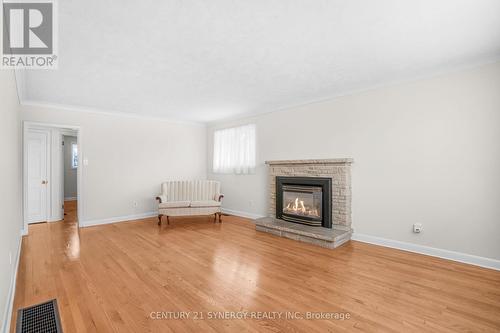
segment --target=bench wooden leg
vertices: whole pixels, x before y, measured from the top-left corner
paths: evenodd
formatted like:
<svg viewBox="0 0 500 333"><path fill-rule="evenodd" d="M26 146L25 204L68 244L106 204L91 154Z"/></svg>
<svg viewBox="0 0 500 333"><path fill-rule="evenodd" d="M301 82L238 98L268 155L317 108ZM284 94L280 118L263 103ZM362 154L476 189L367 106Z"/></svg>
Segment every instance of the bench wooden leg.
<svg viewBox="0 0 500 333"><path fill-rule="evenodd" d="M222 213L220 212L218 213L219 219L219 223L222 223Z"/></svg>
<svg viewBox="0 0 500 333"><path fill-rule="evenodd" d="M158 217L158 225L161 225L163 214L159 214Z"/></svg>
<svg viewBox="0 0 500 333"><path fill-rule="evenodd" d="M168 215L167 217L167 224L169 225L170 224L169 217Z"/></svg>
<svg viewBox="0 0 500 333"><path fill-rule="evenodd" d="M217 221L217 213L214 213L214 223L218 222Z"/></svg>

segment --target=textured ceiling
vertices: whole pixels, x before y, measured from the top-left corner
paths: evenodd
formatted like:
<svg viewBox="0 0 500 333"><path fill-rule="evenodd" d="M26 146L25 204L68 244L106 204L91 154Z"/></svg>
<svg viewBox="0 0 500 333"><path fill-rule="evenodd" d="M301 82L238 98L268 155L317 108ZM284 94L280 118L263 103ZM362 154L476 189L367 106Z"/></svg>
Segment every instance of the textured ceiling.
<svg viewBox="0 0 500 333"><path fill-rule="evenodd" d="M25 71L23 100L49 103L202 122L265 112L329 98L350 92L399 81L429 75L435 72L500 59L500 1L496 0L344 0L316 0L245 1L223 0L197 1L129 1L96 1L59 0L59 69L54 71Z"/></svg>

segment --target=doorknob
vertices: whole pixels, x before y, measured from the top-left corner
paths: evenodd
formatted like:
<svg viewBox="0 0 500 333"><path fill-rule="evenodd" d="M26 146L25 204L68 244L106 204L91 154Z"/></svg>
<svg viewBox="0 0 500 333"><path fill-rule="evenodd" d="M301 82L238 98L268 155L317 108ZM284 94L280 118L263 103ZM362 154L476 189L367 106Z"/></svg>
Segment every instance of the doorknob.
<svg viewBox="0 0 500 333"><path fill-rule="evenodd" d="M42 182L43 185L48 184L48 181L44 180Z"/></svg>

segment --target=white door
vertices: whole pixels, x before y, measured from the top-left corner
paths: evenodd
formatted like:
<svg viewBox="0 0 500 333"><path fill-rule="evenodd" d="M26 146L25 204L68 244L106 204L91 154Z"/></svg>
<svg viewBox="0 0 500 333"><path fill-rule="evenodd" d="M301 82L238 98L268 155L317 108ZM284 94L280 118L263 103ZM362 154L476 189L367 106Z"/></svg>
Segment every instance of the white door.
<svg viewBox="0 0 500 333"><path fill-rule="evenodd" d="M26 152L26 162L27 200L26 212L28 223L33 223L47 221L48 210L47 201L48 190L47 171L47 154L48 132L30 131L27 133Z"/></svg>

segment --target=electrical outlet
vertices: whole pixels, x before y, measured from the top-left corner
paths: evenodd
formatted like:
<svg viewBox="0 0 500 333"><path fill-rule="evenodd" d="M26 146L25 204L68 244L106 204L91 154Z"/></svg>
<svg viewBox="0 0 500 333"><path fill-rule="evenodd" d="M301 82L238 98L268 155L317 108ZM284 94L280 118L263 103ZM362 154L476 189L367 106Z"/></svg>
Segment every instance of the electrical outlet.
<svg viewBox="0 0 500 333"><path fill-rule="evenodd" d="M133 207L137 207L138 206L138 202L137 201L133 201Z"/></svg>
<svg viewBox="0 0 500 333"><path fill-rule="evenodd" d="M416 224L413 224L413 232L416 233L420 233L422 230L422 224L418 223L414 223Z"/></svg>

